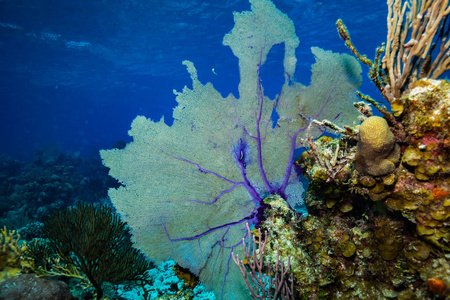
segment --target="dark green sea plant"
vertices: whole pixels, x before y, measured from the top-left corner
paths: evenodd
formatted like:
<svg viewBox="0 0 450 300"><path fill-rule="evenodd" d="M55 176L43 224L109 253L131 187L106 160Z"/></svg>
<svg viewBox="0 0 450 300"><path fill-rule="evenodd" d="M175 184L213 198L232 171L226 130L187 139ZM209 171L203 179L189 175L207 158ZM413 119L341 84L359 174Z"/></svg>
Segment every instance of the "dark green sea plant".
<svg viewBox="0 0 450 300"><path fill-rule="evenodd" d="M76 206L57 210L44 220L44 232L51 242L55 244L59 255L64 262L75 267L85 274L96 291L98 300L103 297L102 283L106 282L115 283L131 280L147 280L146 270L152 267L152 263L145 258L140 251L134 248L126 229L126 223L121 221L118 215L109 208L102 205L97 208L92 204L81 203Z"/></svg>
<svg viewBox="0 0 450 300"><path fill-rule="evenodd" d="M27 248L25 251L25 255L33 260L33 269L36 270L42 269L45 270L49 269L49 265L51 261L51 258L56 257L55 249L51 246L54 245L46 239L42 239L35 238L31 242L27 244Z"/></svg>

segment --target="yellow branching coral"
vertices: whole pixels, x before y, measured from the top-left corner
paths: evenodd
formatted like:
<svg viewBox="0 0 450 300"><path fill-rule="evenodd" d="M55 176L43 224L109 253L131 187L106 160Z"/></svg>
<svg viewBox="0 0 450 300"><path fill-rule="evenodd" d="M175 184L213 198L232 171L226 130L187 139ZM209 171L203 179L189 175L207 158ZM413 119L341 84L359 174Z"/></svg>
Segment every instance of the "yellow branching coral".
<svg viewBox="0 0 450 300"><path fill-rule="evenodd" d="M20 235L14 230L7 230L6 226L0 230L0 281L6 278L12 277L18 274L21 270L30 264L24 259L22 259L22 254L26 249L27 247L25 243L23 245L19 245Z"/></svg>
<svg viewBox="0 0 450 300"><path fill-rule="evenodd" d="M70 264L67 264L62 261L59 255L53 258L49 258L49 263L52 269L48 270L41 266L35 270L36 274L42 277L47 277L62 276L79 279L86 288L92 286L87 277L74 266Z"/></svg>
<svg viewBox="0 0 450 300"><path fill-rule="evenodd" d="M33 260L32 271L40 277L52 277L61 276L79 279L86 288L91 286L88 277L73 265L66 263L62 257L60 252L49 242L43 239L34 239L34 241L29 243L23 255Z"/></svg>

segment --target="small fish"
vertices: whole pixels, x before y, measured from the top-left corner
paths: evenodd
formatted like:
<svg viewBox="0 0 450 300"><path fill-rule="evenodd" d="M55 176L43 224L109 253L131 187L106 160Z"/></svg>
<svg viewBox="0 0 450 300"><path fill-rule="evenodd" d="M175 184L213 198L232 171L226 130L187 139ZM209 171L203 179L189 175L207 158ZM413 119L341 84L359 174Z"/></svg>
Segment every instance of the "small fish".
<svg viewBox="0 0 450 300"><path fill-rule="evenodd" d="M444 296L447 292L448 289L447 286L442 280L438 279L428 279L427 282L428 285L430 290L437 295L442 296Z"/></svg>

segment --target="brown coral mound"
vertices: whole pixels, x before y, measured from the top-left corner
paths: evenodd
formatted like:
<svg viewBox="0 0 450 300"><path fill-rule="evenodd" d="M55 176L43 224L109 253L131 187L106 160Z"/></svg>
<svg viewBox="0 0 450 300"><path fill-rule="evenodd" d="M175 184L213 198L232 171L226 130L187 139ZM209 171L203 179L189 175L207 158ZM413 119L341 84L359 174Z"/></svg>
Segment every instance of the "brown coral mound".
<svg viewBox="0 0 450 300"><path fill-rule="evenodd" d="M355 165L357 170L363 175L382 176L394 172L395 168L395 163L399 162L400 152L400 148L395 142L394 136L389 127L385 119L377 116L372 116L365 120L360 127L359 138L355 159Z"/></svg>

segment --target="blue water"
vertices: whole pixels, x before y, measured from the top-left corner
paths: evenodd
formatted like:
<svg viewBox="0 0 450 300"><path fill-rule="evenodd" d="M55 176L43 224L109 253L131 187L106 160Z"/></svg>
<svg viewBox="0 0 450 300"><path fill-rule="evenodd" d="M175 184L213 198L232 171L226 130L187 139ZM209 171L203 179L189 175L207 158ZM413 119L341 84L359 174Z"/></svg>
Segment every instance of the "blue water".
<svg viewBox="0 0 450 300"><path fill-rule="evenodd" d="M141 115L159 120L163 114L170 123L173 108L176 104L173 90L180 90L191 81L181 61L187 59L195 63L201 83L211 81L223 95L236 94L239 80L237 60L229 48L222 45L223 36L233 28L233 11L249 10L250 6L247 0L194 1L180 0L95 0L83 1L47 0L0 1L0 152L21 160L30 160L35 151L51 144L64 151L87 156L97 156L100 148L110 149L118 140L129 140L127 133L134 116ZM275 5L294 21L301 44L297 50L298 65L296 73L297 80L307 85L310 79L310 67L314 60L309 47L316 46L337 52L350 53L338 36L335 26L336 19L342 18L350 31L352 39L360 52L372 59L376 49L386 38L386 22L387 6L385 0L342 0L338 1L286 0L274 0ZM284 81L282 70L282 52L280 46L270 54L268 63L264 67L262 76L266 93L273 98L278 93ZM383 99L365 75L362 93L368 93L378 100Z"/></svg>

